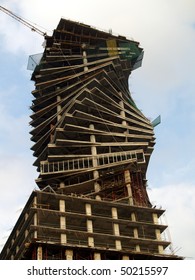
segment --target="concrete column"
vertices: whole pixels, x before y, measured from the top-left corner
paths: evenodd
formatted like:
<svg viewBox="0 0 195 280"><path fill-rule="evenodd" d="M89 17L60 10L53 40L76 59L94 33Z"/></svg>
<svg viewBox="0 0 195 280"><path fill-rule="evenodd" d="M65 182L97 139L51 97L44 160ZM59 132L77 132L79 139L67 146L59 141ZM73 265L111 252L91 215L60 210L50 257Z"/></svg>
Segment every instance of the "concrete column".
<svg viewBox="0 0 195 280"><path fill-rule="evenodd" d="M122 121L122 125L127 126L128 125L125 119L126 117L126 115L124 109L124 103L122 99L121 101L119 103L120 107L121 105L122 110L120 112L120 116L124 119ZM119 94L121 97L122 98L122 93L120 92ZM124 132L128 132L128 128L127 131ZM126 140L127 142L127 137Z"/></svg>
<svg viewBox="0 0 195 280"><path fill-rule="evenodd" d="M37 250L37 260L42 260L43 258L42 246L39 246Z"/></svg>
<svg viewBox="0 0 195 280"><path fill-rule="evenodd" d="M116 236L120 236L120 232L119 225L118 223L113 223L113 234ZM112 207L111 212L112 210L112 218L116 220L118 219L118 214L117 209L116 207ZM120 240L115 240L115 246L117 250L121 250L122 249L121 242Z"/></svg>
<svg viewBox="0 0 195 280"><path fill-rule="evenodd" d="M117 236L120 236L119 224L117 223L113 223L113 234ZM112 210L112 218L116 220L118 219L118 216L117 209L118 208L112 207L111 212Z"/></svg>
<svg viewBox="0 0 195 280"><path fill-rule="evenodd" d="M136 228L133 229L134 238L138 239L139 237L138 233L138 229ZM140 252L140 246L137 244L135 247L136 252Z"/></svg>
<svg viewBox="0 0 195 280"><path fill-rule="evenodd" d="M93 225L92 220L87 219L87 231L91 233L93 232Z"/></svg>
<svg viewBox="0 0 195 280"><path fill-rule="evenodd" d="M161 233L159 229L155 229L156 239L158 240L162 240L161 237Z"/></svg>
<svg viewBox="0 0 195 280"><path fill-rule="evenodd" d="M35 230L34 233L34 238L36 239L38 237L37 230Z"/></svg>
<svg viewBox="0 0 195 280"><path fill-rule="evenodd" d="M84 72L87 72L88 70L88 66L86 66L88 62L87 58L87 54L85 50L83 50L83 60L84 68Z"/></svg>
<svg viewBox="0 0 195 280"><path fill-rule="evenodd" d="M35 196L33 200L33 207L36 208L37 208L37 196Z"/></svg>
<svg viewBox="0 0 195 280"><path fill-rule="evenodd" d="M122 260L129 260L129 256L127 255L123 255L122 258Z"/></svg>
<svg viewBox="0 0 195 280"><path fill-rule="evenodd" d="M119 236L120 236L119 225L119 224L114 223L113 226L113 231L114 235Z"/></svg>
<svg viewBox="0 0 195 280"><path fill-rule="evenodd" d="M91 152L93 156L96 156L97 155L97 151L96 146L92 146L91 148ZM95 135L93 134L91 134L90 137L90 142L95 143L96 141ZM93 159L93 166L96 167L97 165L97 160ZM92 124L90 124L89 127L91 130L94 130L94 125Z"/></svg>
<svg viewBox="0 0 195 280"><path fill-rule="evenodd" d="M134 237L134 238L138 238L138 229L136 228L133 229Z"/></svg>
<svg viewBox="0 0 195 280"><path fill-rule="evenodd" d="M65 212L65 200L59 200L59 211L61 212Z"/></svg>
<svg viewBox="0 0 195 280"><path fill-rule="evenodd" d="M91 216L92 214L91 208L91 204L87 203L86 202L85 207L86 215Z"/></svg>
<svg viewBox="0 0 195 280"><path fill-rule="evenodd" d="M61 240L61 244L66 244L67 242L67 238L66 234L61 234L60 236Z"/></svg>
<svg viewBox="0 0 195 280"><path fill-rule="evenodd" d="M65 187L65 183L64 182L60 182L59 187L60 189L64 189Z"/></svg>
<svg viewBox="0 0 195 280"><path fill-rule="evenodd" d="M122 249L121 242L120 240L115 240L115 246L117 250L121 250Z"/></svg>
<svg viewBox="0 0 195 280"><path fill-rule="evenodd" d="M114 219L118 219L118 217L117 208L113 207L112 206L111 212L112 210L112 218Z"/></svg>
<svg viewBox="0 0 195 280"><path fill-rule="evenodd" d="M61 96L57 96L57 102L59 102L59 104L57 106L57 120L58 122L61 118L61 114L60 113L62 108L61 107L60 100L61 102Z"/></svg>
<svg viewBox="0 0 195 280"><path fill-rule="evenodd" d="M158 251L160 254L164 254L164 249L162 245L158 245Z"/></svg>
<svg viewBox="0 0 195 280"><path fill-rule="evenodd" d="M60 229L66 229L66 217L64 216L60 216ZM61 212L65 212L65 200L59 200L59 211ZM65 233L61 233L60 236L61 244L63 244L67 243L67 237Z"/></svg>
<svg viewBox="0 0 195 280"><path fill-rule="evenodd" d="M132 221L136 221L136 217L134 212L132 212L131 215L131 219Z"/></svg>
<svg viewBox="0 0 195 280"><path fill-rule="evenodd" d="M66 249L68 250L65 251L66 259L67 260L73 260L73 250Z"/></svg>
<svg viewBox="0 0 195 280"><path fill-rule="evenodd" d="M154 224L158 224L159 223L158 218L158 217L157 213L153 213L152 217L153 215L153 220Z"/></svg>
<svg viewBox="0 0 195 280"><path fill-rule="evenodd" d="M33 221L33 225L36 226L38 225L38 221L37 212L34 213ZM36 208L37 208L37 196L35 196L33 200L33 207ZM37 230L34 230L34 235L33 233L35 240L38 236Z"/></svg>
<svg viewBox="0 0 195 280"><path fill-rule="evenodd" d="M60 216L60 229L66 229L66 218L64 216Z"/></svg>
<svg viewBox="0 0 195 280"><path fill-rule="evenodd" d="M33 217L34 221L33 222L34 226L37 226L38 222L37 221L37 213L34 213L34 219ZM37 230L35 230L34 233L34 238L37 238Z"/></svg>
<svg viewBox="0 0 195 280"><path fill-rule="evenodd" d="M140 252L140 246L138 245L137 244L135 248L136 252Z"/></svg>
<svg viewBox="0 0 195 280"><path fill-rule="evenodd" d="M94 179L98 179L99 178L99 174L98 170L94 170L93 173L93 175ZM93 167L97 167L97 159L95 158L93 158L92 162L93 160Z"/></svg>
<svg viewBox="0 0 195 280"><path fill-rule="evenodd" d="M93 224L92 220L88 219L87 218L86 224L87 228L87 232L92 233L93 233ZM89 216L93 215L92 214L91 208L91 204L87 203L86 202L85 207L86 215ZM94 238L92 237L88 237L88 246L93 247L94 247Z"/></svg>
<svg viewBox="0 0 195 280"><path fill-rule="evenodd" d="M53 130L54 126L51 122L50 127L51 132L52 131L50 134L50 143L52 143L54 139L54 135Z"/></svg>
<svg viewBox="0 0 195 280"><path fill-rule="evenodd" d="M94 238L92 237L88 237L88 246L90 247L94 247Z"/></svg>
<svg viewBox="0 0 195 280"><path fill-rule="evenodd" d="M95 252L94 255L94 260L101 260L101 254L97 252Z"/></svg>
<svg viewBox="0 0 195 280"><path fill-rule="evenodd" d="M91 147L91 153L93 158L92 161L93 167L97 167L97 157L96 159L97 153L97 149L95 145ZM93 172L93 176L96 181L99 177L99 173L98 170L94 170ZM94 188L95 192L96 192L100 191L100 187L99 183L95 182L94 184ZM93 135L90 135L90 141L91 143L95 143L96 141L95 135L91 134ZM92 124L90 124L89 128L93 130L94 130L94 125Z"/></svg>
<svg viewBox="0 0 195 280"><path fill-rule="evenodd" d="M129 170L125 170L124 173L124 177L125 181L128 194L129 199L129 203L130 205L134 205L132 192L131 183L130 171Z"/></svg>
<svg viewBox="0 0 195 280"><path fill-rule="evenodd" d="M124 103L122 99L119 103L119 104L122 108L122 110L120 112L121 117L124 118L126 117L124 109ZM127 126L127 122L124 120L122 120L122 125ZM120 94L121 97L122 95L122 93L118 93Z"/></svg>

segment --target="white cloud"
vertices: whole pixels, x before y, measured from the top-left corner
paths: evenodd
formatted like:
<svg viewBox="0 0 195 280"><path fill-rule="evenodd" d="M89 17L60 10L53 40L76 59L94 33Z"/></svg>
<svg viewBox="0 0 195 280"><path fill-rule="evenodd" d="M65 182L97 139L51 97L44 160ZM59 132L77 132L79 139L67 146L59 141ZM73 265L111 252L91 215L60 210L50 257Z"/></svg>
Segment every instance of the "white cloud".
<svg viewBox="0 0 195 280"><path fill-rule="evenodd" d="M20 98L21 94L17 95L17 87L13 86L9 86L11 87L4 91L0 91L0 165L0 178L1 182L0 187L1 194L0 199L0 248L4 244L20 213L19 209L24 206L31 192L35 187L35 183L34 181L37 176L35 169L32 165L33 159L30 149L31 143L30 144L29 128L28 123L30 118L22 112L26 110L21 109L22 113L17 112L12 112L14 105L16 105L16 99Z"/></svg>
<svg viewBox="0 0 195 280"><path fill-rule="evenodd" d="M6 153L0 157L0 172L1 184L0 189L1 193L0 200L0 249L5 242L11 230L14 226L20 213L21 208L23 208L35 186L34 180L36 177L35 169L32 166L32 158L28 155L22 155L16 151L15 154L13 152L13 156L7 156Z"/></svg>
<svg viewBox="0 0 195 280"><path fill-rule="evenodd" d="M159 205L164 209L166 209L165 215L166 215L168 223L168 228L171 236L173 248L174 250L178 250L177 254L186 258L187 259L195 258L194 242L195 230L194 214L195 212L195 185L185 184L181 183L176 185L167 185L160 188L152 188L149 192L150 198L154 205Z"/></svg>

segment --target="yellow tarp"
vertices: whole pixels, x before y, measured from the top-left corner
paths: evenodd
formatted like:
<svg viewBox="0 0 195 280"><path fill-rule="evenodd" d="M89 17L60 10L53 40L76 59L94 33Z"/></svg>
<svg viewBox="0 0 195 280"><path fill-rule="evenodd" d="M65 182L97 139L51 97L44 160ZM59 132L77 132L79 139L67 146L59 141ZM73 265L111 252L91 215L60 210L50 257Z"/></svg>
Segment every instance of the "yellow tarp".
<svg viewBox="0 0 195 280"><path fill-rule="evenodd" d="M110 39L106 41L107 45L108 51L109 56L114 56L118 55L118 50L117 43L115 39Z"/></svg>

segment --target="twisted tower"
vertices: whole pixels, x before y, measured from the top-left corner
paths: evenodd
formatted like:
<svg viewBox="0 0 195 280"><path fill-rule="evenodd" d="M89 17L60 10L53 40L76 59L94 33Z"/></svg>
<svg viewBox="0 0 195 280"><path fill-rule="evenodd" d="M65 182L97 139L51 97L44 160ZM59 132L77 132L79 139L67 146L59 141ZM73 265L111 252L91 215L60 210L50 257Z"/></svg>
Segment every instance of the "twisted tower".
<svg viewBox="0 0 195 280"><path fill-rule="evenodd" d="M95 198L112 200L119 199L137 205L150 206L146 191L146 170L154 144L153 128L150 122L140 111L136 106L130 94L128 87L128 78L131 72L141 63L143 52L138 43L129 40L121 36L117 36L97 30L88 26L62 19L52 37L47 40L47 44L41 61L33 73L33 78L36 88L33 94L35 98L31 108L33 112L31 125L35 128L32 131L32 139L35 143L32 148L37 159L35 163L40 173L37 183L41 189L49 185L55 190L60 190L65 194L73 193L86 195Z"/></svg>
<svg viewBox="0 0 195 280"><path fill-rule="evenodd" d="M33 191L18 221L1 254L2 259L134 259L176 259L180 257L166 253L165 249L169 246L170 242L162 239L161 234L168 227L159 222L159 218L165 211L152 207L147 194L146 172L155 141L152 123L147 119L137 107L129 91L128 78L132 71L141 65L143 51L137 42L96 29L90 26L69 20L61 19L52 36L46 38L46 46L40 62L36 67L32 75L32 79L35 83L35 89L32 93L34 98L31 108L33 112L31 117L33 149L36 160L34 164L37 168L39 175L36 182L40 190Z"/></svg>

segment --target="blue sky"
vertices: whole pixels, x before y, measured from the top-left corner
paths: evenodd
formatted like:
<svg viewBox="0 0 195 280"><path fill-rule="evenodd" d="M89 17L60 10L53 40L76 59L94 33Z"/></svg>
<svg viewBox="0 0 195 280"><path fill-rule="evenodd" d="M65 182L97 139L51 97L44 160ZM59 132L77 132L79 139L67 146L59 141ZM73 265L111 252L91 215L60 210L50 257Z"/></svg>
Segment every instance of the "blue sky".
<svg viewBox="0 0 195 280"><path fill-rule="evenodd" d="M151 159L147 175L148 181L148 191L150 198L153 203L166 209L164 220L168 224L172 242L172 248L177 254L182 255L189 259L195 259L195 171L195 148L194 144L195 132L195 51L195 0L129 0L113 1L93 0L71 1L58 0L54 1L38 0L7 0L0 2L0 4L36 24L44 31L43 27L52 31L57 25L61 17L83 22L96 27L107 30L111 29L115 33L121 34L140 42L145 52L142 67L134 71L129 80L130 90L137 105L151 121L160 114L162 121L160 125L155 128L156 144ZM29 55L42 52L43 38L7 15L0 11L0 153L0 188L1 192L0 203L0 247L4 244L21 211L31 192L36 186L34 181L38 175L32 164L34 160L31 150L29 118L31 101L31 92L34 87L33 83L30 79L32 73L26 70Z"/></svg>

